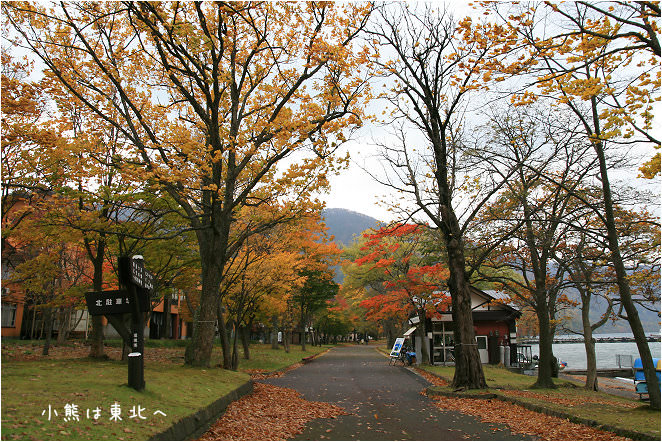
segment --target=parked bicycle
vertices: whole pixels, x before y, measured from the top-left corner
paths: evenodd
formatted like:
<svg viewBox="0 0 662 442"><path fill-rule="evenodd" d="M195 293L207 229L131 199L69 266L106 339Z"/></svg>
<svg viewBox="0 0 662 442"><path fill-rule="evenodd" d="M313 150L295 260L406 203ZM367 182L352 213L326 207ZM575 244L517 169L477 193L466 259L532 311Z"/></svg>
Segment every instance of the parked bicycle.
<svg viewBox="0 0 662 442"><path fill-rule="evenodd" d="M406 365L411 366L411 365L416 363L416 354L411 347L407 346L403 346L403 347L400 352L399 357L400 363L401 361L403 365Z"/></svg>

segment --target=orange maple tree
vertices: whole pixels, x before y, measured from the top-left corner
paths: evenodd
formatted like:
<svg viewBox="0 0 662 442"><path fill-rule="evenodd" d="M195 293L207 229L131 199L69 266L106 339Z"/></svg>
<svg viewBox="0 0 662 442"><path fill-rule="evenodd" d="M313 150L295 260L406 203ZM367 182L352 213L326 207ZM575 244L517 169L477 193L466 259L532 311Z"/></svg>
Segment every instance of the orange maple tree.
<svg viewBox="0 0 662 442"><path fill-rule="evenodd" d="M444 289L448 271L440 262L432 262L424 250L427 226L397 223L390 226L383 227L373 233L363 233L367 240L360 249L364 254L353 262L360 267L367 267L375 272L383 281L384 292L365 299L360 304L366 311L366 316L373 320L408 317L414 313L419 319L420 323L418 330L419 336L425 336L425 319L435 313L447 310L450 300ZM422 345L422 360L428 360L427 348Z"/></svg>

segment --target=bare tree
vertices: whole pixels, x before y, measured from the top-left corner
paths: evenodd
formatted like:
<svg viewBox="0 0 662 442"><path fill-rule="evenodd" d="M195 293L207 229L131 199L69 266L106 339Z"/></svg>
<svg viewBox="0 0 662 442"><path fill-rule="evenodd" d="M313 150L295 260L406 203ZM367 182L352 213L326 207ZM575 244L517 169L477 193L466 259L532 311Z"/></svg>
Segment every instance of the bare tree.
<svg viewBox="0 0 662 442"><path fill-rule="evenodd" d="M563 308L562 297L565 284L565 266L553 266L555 251L567 241L566 236L573 219L584 210L567 190L574 190L583 183L585 178L595 171L595 164L585 158L591 147L583 139L569 116L557 111L544 111L540 105L494 112L485 135L487 149L474 152L487 172L501 176L504 170L516 170L515 175L493 201L486 205L477 221L481 224L480 235L474 235L476 247L489 249L493 238L508 238L492 251L490 258L478 272L487 280L500 282L519 302L529 306L536 312L539 327L540 357L538 376L535 386L542 388L555 388L551 377L558 369L552 350L553 337L557 327L559 310ZM551 185L541 176L545 172L556 177L559 185Z"/></svg>
<svg viewBox="0 0 662 442"><path fill-rule="evenodd" d="M486 177L485 187L490 189L474 199L470 207L458 198L462 175L458 168L462 146L458 138L458 132L469 94L476 86L482 66L499 53L487 39L458 41L455 22L445 9L440 11L429 5L419 9L403 4L381 8L379 18L369 32L376 49L383 50L385 58L380 63L381 72L391 80L392 88L383 94L392 106L394 122L399 129L394 138L397 142L384 145L386 168L393 178L382 179L381 182L410 196L417 206L408 213L409 217L423 216L429 218L442 235L443 241L439 248L444 249L450 276L447 283L452 300L452 313L455 324L456 366L453 385L458 388L485 388L486 384L476 345L471 309L470 280L471 270L467 271L465 235L468 223L476 214L477 210L504 181L491 183L491 177ZM457 210L465 211L462 224Z"/></svg>

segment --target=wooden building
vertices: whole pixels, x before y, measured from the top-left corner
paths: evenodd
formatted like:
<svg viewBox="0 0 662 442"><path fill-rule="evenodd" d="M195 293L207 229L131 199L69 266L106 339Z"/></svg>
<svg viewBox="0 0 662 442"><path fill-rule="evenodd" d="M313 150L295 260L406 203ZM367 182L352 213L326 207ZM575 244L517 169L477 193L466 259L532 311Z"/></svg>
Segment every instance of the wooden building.
<svg viewBox="0 0 662 442"><path fill-rule="evenodd" d="M516 320L521 316L521 312L508 302L508 296L500 292L494 291L485 291L472 287L471 299L474 328L478 350L482 363L511 365L515 363L517 355ZM445 364L450 365L454 364L454 325L449 307L448 311L441 312L426 320L425 328L426 332L425 344L429 350L430 359L429 363L435 365ZM414 317L409 322L414 326L407 331L406 336L416 336L414 340L418 361L422 361L420 347L421 343L415 332L415 327L421 327L416 323L418 318Z"/></svg>

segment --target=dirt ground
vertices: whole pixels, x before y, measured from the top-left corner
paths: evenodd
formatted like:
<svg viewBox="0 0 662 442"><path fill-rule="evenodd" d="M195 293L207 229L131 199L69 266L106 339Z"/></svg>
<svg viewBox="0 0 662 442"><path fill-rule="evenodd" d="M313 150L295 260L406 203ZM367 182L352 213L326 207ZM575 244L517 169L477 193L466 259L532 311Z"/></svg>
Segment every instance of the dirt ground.
<svg viewBox="0 0 662 442"><path fill-rule="evenodd" d="M613 378L599 377L598 380L598 388L602 391L611 394L630 399L639 399L639 394L634 392L635 387L633 381L629 382ZM573 380L585 383L586 379L586 376L580 375L570 375L561 373L558 375L562 378Z"/></svg>

